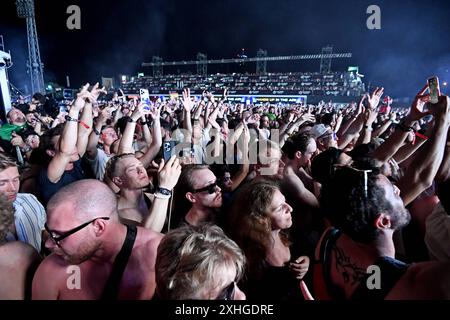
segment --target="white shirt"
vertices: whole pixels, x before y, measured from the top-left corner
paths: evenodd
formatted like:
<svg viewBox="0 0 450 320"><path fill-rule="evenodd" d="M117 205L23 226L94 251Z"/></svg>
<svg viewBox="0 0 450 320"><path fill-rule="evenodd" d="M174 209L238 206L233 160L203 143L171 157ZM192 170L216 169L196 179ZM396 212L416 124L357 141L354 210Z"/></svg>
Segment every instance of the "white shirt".
<svg viewBox="0 0 450 320"><path fill-rule="evenodd" d="M26 193L18 193L16 199L13 203L15 211L14 215L15 219L15 226L17 238L18 240L29 244L35 248L39 253L41 249L42 233L44 229L44 225L46 221L46 213L44 208L34 195ZM8 241L15 241L14 236L9 235L7 238Z"/></svg>

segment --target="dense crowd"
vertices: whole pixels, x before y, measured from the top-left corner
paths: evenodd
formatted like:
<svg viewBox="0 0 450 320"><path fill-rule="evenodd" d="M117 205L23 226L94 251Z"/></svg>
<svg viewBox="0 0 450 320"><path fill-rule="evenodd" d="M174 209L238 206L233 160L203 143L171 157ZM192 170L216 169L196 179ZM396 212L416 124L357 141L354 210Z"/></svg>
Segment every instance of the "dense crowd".
<svg viewBox="0 0 450 320"><path fill-rule="evenodd" d="M450 299L450 183L450 99L443 95L432 105L425 86L417 95L409 108L391 108L389 99L382 99L385 90L381 87L340 109L331 104L301 105L241 104L227 101L227 89L220 97L204 90L201 99L194 99L187 87L178 98L146 102L116 94L109 102L104 100L105 88L85 84L71 103L51 104L45 96L36 93L30 102L18 101L7 115L7 121L0 130L0 299L235 299L262 300L435 299Z"/></svg>

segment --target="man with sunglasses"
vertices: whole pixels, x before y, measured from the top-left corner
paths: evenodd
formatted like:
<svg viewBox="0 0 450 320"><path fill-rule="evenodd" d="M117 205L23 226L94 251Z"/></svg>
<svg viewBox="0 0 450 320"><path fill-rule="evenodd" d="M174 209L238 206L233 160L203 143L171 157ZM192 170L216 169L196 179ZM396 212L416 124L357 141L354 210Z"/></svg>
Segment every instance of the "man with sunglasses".
<svg viewBox="0 0 450 320"><path fill-rule="evenodd" d="M155 269L156 250L163 235L144 228L124 225L119 222L117 208L117 201L113 192L104 184L96 180L80 180L63 188L54 195L48 204L48 218L45 227L50 236L45 245L53 252L40 265L34 277L32 295L32 299L71 299L88 300L105 299L109 300L122 299L132 300L152 298L155 290ZM78 286L71 286L71 276L77 276Z"/></svg>
<svg viewBox="0 0 450 320"><path fill-rule="evenodd" d="M212 221L216 221L216 211L222 207L222 191L217 182L217 178L207 165L188 165L183 168L180 178L175 190L175 195L177 199L175 202L178 219L175 223L180 222L184 222L191 225L196 226L204 222Z"/></svg>

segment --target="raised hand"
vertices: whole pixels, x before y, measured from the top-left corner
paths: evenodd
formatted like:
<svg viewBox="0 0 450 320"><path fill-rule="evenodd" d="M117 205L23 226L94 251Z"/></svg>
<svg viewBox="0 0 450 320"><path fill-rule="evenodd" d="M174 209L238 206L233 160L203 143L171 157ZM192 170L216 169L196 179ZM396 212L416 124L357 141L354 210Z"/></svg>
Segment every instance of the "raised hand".
<svg viewBox="0 0 450 320"><path fill-rule="evenodd" d="M131 119L136 122L139 118L140 118L145 114L144 110L144 106L146 106L146 104L142 102L136 106L131 115Z"/></svg>
<svg viewBox="0 0 450 320"><path fill-rule="evenodd" d="M93 98L94 98L94 101L98 101L97 100L101 93L106 94L107 92L105 88L106 87L99 88L99 83L97 82L91 90L90 93L91 93Z"/></svg>
<svg viewBox="0 0 450 320"><path fill-rule="evenodd" d="M298 122L303 122L301 123L308 122L315 122L315 116L309 113L304 113L306 114L301 115L299 118Z"/></svg>
<svg viewBox="0 0 450 320"><path fill-rule="evenodd" d="M379 88L377 87L374 91L370 96L367 96L367 98L370 110L371 109L376 109L378 105L382 95L383 95L384 89L383 87Z"/></svg>
<svg viewBox="0 0 450 320"><path fill-rule="evenodd" d="M181 166L178 158L174 154L167 162L164 166L164 159L161 159L161 163L159 164L158 171L158 175L159 187L167 189L172 190L177 183L181 173Z"/></svg>
<svg viewBox="0 0 450 320"><path fill-rule="evenodd" d="M95 101L95 99L91 92L88 91L89 86L89 82L82 87L82 88L78 94L77 92L77 97L72 105L70 109L71 111L74 110L78 112L83 108L86 102L91 102Z"/></svg>
<svg viewBox="0 0 450 320"><path fill-rule="evenodd" d="M215 103L215 99L213 94L207 91L206 93L206 97L208 98L210 102L214 104Z"/></svg>
<svg viewBox="0 0 450 320"><path fill-rule="evenodd" d="M423 111L425 104L425 103L429 102L429 94L425 94L426 90L428 89L428 85L426 85L419 91L414 100L412 104L409 112L407 116L407 120L411 122L419 120L423 117L430 113L431 112L425 112Z"/></svg>
<svg viewBox="0 0 450 320"><path fill-rule="evenodd" d="M154 106L149 112L150 117L154 120L158 120L160 119L160 115L162 107L163 106Z"/></svg>
<svg viewBox="0 0 450 320"><path fill-rule="evenodd" d="M227 100L228 94L228 90L229 89L225 88L224 89L221 101L223 101Z"/></svg>
<svg viewBox="0 0 450 320"><path fill-rule="evenodd" d="M357 116L361 114L363 111L364 113L364 100L368 99L369 98L368 94L364 94L361 98L356 109L355 116Z"/></svg>
<svg viewBox="0 0 450 320"><path fill-rule="evenodd" d="M193 110L194 103L191 98L190 91L189 87L188 89L184 89L182 95L183 96L182 103L184 108L186 112L191 112L192 108Z"/></svg>

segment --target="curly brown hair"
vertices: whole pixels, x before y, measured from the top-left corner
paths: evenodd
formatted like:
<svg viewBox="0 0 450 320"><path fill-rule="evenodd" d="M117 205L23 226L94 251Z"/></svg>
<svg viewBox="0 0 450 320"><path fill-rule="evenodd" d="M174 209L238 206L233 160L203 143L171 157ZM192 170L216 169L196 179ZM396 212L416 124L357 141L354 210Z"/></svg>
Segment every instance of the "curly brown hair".
<svg viewBox="0 0 450 320"><path fill-rule="evenodd" d="M8 202L6 198L4 196L0 195L0 245L6 242L6 237L7 233L11 230L11 226L13 225L14 221L14 211L12 203Z"/></svg>
<svg viewBox="0 0 450 320"><path fill-rule="evenodd" d="M247 259L247 275L250 277L259 277L265 264L265 259L272 247L273 241L271 234L272 228L271 222L267 211L271 204L275 191L279 189L279 185L276 181L267 179L255 181L250 183L241 190L236 196L229 213L228 219L229 233L231 238L241 247L245 254ZM290 244L287 230L280 230L280 236L284 245L289 246Z"/></svg>

